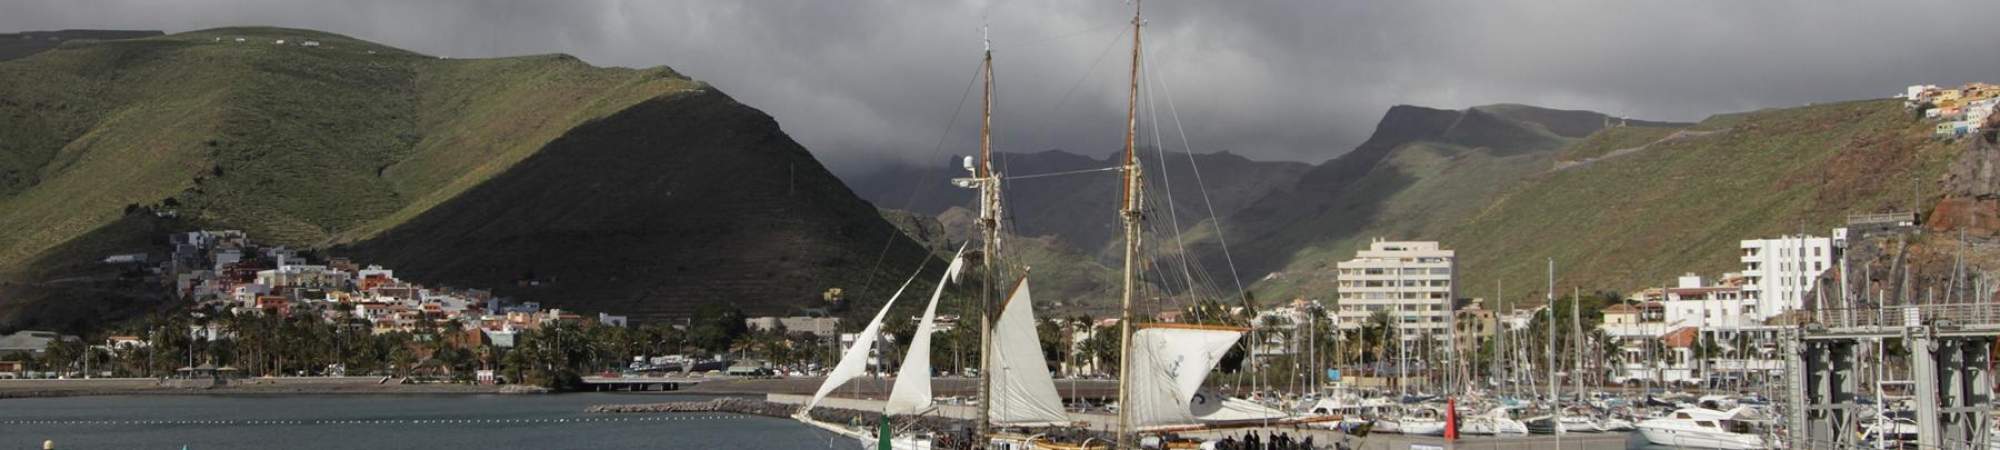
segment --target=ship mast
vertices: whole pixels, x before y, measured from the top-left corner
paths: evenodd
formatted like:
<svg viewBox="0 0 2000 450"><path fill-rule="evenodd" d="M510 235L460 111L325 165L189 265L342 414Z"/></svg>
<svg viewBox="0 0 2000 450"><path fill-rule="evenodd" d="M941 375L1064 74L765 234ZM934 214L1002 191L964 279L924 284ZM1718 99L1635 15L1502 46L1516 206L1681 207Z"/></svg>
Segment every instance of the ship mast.
<svg viewBox="0 0 2000 450"><path fill-rule="evenodd" d="M1123 270L1123 290L1120 327L1120 364L1118 394L1120 405L1115 449L1132 448L1132 439L1128 381L1131 367L1130 363L1135 275L1135 265L1139 248L1140 204L1141 197L1140 170L1136 156L1136 114L1140 60L1141 0L1134 0L1135 12L1132 20L1133 38L1130 90L1123 176L1122 218L1125 226L1125 246Z"/></svg>
<svg viewBox="0 0 2000 450"><path fill-rule="evenodd" d="M982 438L990 433L991 388L992 334L992 298L998 231L998 178L993 172L991 162L991 129L993 85L993 68L990 41L984 26L982 26L982 40L984 45L982 118L980 160L975 176L980 182L980 224L983 234L981 259L985 274L981 291L981 355L979 396L980 404L977 420L977 435Z"/></svg>

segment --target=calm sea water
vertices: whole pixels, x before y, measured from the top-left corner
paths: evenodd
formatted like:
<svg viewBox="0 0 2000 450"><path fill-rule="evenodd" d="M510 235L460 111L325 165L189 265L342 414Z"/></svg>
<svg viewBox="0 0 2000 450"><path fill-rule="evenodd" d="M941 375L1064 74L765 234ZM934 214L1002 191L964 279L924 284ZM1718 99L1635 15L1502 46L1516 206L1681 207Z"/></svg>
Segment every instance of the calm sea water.
<svg viewBox="0 0 2000 450"><path fill-rule="evenodd" d="M587 414L582 411L592 404L639 403L704 399L692 396L629 394L567 394L536 396L488 395L391 396L323 395L234 397L220 396L115 396L0 400L0 449L40 449L44 440L54 440L58 449L329 449L371 448L476 449L858 449L860 445L785 419L729 414L687 413L637 414Z"/></svg>

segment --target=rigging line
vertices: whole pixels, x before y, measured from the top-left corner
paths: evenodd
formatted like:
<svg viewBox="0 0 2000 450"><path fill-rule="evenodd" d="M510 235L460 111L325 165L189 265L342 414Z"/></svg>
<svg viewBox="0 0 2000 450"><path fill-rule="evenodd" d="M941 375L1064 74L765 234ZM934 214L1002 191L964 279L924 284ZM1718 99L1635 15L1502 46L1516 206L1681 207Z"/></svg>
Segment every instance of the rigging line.
<svg viewBox="0 0 2000 450"><path fill-rule="evenodd" d="M1021 180L1061 176L1102 172L1107 172L1121 170L1123 167L1113 167L1086 169L1048 173L1002 177L1005 180Z"/></svg>
<svg viewBox="0 0 2000 450"><path fill-rule="evenodd" d="M1179 255L1183 276L1188 282L1187 295L1191 304L1194 300L1193 277L1188 268L1188 256L1173 196L1171 177L1168 170L1164 142L1160 135L1159 117L1156 96L1148 95L1144 97L1147 103L1148 117L1152 125L1150 130L1154 138L1153 144L1159 157L1160 177L1162 181L1166 207L1172 232ZM1141 70L1146 82L1147 93L1151 93L1153 75L1151 58L1149 52L1141 58Z"/></svg>
<svg viewBox="0 0 2000 450"><path fill-rule="evenodd" d="M1238 297L1247 299L1247 293L1242 283L1228 245L1221 218L1215 212L1212 201L1205 188L1205 183L1195 159L1191 146L1171 94L1171 86L1165 77L1161 75L1160 82L1162 94L1166 99L1177 131L1183 142L1185 153L1190 163L1198 190L1202 195L1205 206L1214 225L1216 237L1230 272L1230 276L1236 287Z"/></svg>
<svg viewBox="0 0 2000 450"><path fill-rule="evenodd" d="M1120 23L1121 32L1110 40L1090 66L1075 80L1058 101L1050 107L1047 113L1043 115L1048 121L1053 122L1054 113L1064 106L1078 88L1094 71L1096 67L1100 65L1124 35L1124 24ZM1006 214L1003 206L1003 214L998 220L1018 228L1018 216ZM1010 167L1012 154L1005 152L1000 152L1000 164L1003 169ZM1045 123L1043 128L1051 131L1045 132L1045 138L1054 136L1054 123ZM1008 204L1010 200L1007 192L1003 190L999 195L1003 205ZM999 87L996 81L995 85L996 99Z"/></svg>
<svg viewBox="0 0 2000 450"><path fill-rule="evenodd" d="M983 59L980 64L975 66L975 70L967 85L962 91L962 95L947 124L927 158L935 157L942 147L955 125L974 84L979 80L984 64ZM886 237L883 248L878 254L878 258L869 272L862 289L855 293L859 295L871 288L878 272L887 255L895 242L895 234ZM908 211L924 189L914 189L903 205L903 210ZM936 173L927 171L920 186L928 185L935 181ZM929 249L923 248L926 257L922 259L927 263L930 258ZM892 227L892 233L902 233L900 229Z"/></svg>
<svg viewBox="0 0 2000 450"><path fill-rule="evenodd" d="M1072 96L1076 89L1094 73L1096 67L1100 65L1124 35L1126 31L1122 31L1111 39L1093 62L1065 92L1056 104L1052 105L1045 117L1050 121L1054 121L1055 114ZM1045 129L1051 130L1048 134L1053 135L1054 126L1045 126Z"/></svg>

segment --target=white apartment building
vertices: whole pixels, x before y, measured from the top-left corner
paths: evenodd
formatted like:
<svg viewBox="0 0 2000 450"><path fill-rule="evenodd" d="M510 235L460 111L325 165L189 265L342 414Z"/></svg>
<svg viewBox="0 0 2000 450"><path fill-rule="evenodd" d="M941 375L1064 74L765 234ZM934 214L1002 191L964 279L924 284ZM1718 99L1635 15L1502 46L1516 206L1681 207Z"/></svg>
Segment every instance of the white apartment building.
<svg viewBox="0 0 2000 450"><path fill-rule="evenodd" d="M1420 241L1388 241L1377 239L1365 250L1359 251L1354 259L1338 263L1338 294L1337 313L1339 326L1344 329L1359 328L1367 322L1369 316L1378 311L1386 311L1401 327L1407 338L1415 338L1415 334L1428 332L1438 339L1446 338L1456 294L1455 251L1440 248L1438 242Z"/></svg>
<svg viewBox="0 0 2000 450"><path fill-rule="evenodd" d="M1758 321L1790 311L1804 308L1814 280L1820 273L1835 266L1837 246L1846 229L1834 229L1834 237L1819 237L1807 235L1788 235L1773 239L1742 240L1740 258L1744 266L1741 294L1746 304L1745 313L1751 315Z"/></svg>
<svg viewBox="0 0 2000 450"><path fill-rule="evenodd" d="M1730 282L1710 284L1698 275L1689 274L1679 277L1676 287L1665 289L1663 302L1664 324L1671 327L1693 326L1708 330L1760 325L1767 316L1756 302L1746 298L1743 287Z"/></svg>

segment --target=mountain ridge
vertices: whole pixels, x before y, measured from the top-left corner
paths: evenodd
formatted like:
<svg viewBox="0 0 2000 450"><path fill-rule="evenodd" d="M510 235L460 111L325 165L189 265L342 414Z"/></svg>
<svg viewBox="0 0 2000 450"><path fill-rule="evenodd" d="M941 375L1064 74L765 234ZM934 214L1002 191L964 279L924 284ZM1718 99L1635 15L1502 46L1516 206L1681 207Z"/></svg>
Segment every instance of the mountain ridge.
<svg viewBox="0 0 2000 450"><path fill-rule="evenodd" d="M818 305L817 291L841 286L863 301L879 301L857 281L877 271L899 279L925 255L783 133L774 119L670 68L597 68L564 54L476 59L435 58L327 32L265 27L231 27L128 40L76 42L0 65L0 117L37 118L0 124L0 224L34 232L0 237L0 277L34 292L0 297L0 324L72 323L64 305L116 286L49 281L107 279L93 263L107 252L163 252L164 230L239 227L261 242L375 257L418 280L492 288L509 296L567 308L632 314L637 321L658 320L683 313L685 301L727 301L754 313L780 314ZM752 239L720 238L705 242L709 255L670 251L678 245L657 234L719 220L711 214L672 215L667 207L680 211L735 211L740 228L780 230L796 245L855 255L890 253L880 265L871 257L781 260ZM704 269L767 265L797 275L708 284L702 297L672 295L641 272L681 266ZM682 192L752 182L785 186L715 198L748 201L780 196L775 210L733 210L693 199L670 204L647 196L672 183ZM529 271L565 274L591 283L536 290L517 289L511 282ZM571 241L573 249L530 248L519 255L439 245L451 241L504 248L506 242ZM739 171L762 170L754 181L669 163L741 164ZM461 233L444 233L440 224L463 224L475 210L506 221L476 220ZM548 198L526 210L484 195ZM626 245L602 245L593 234L634 236ZM133 211L156 212L163 217L144 220ZM608 189L614 181L643 189ZM613 164L621 158L658 164Z"/></svg>

